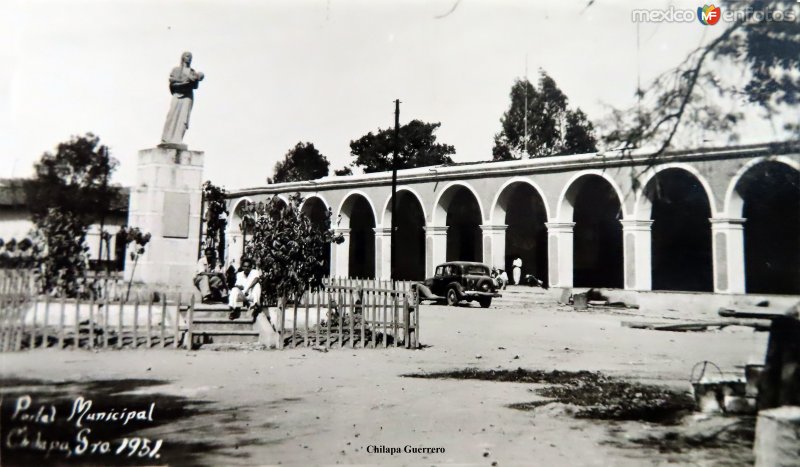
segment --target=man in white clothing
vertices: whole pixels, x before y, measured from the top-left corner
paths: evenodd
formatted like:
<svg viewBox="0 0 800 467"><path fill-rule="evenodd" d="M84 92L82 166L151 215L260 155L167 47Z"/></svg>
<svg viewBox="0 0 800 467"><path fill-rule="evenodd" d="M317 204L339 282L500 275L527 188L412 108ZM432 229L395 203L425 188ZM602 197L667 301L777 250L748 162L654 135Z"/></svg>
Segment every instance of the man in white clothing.
<svg viewBox="0 0 800 467"><path fill-rule="evenodd" d="M256 310L260 307L261 291L261 287L259 281L260 273L253 266L252 260L245 258L241 262L241 270L237 273L235 284L231 290L229 296L229 306L232 311L229 316L230 320L236 319L239 313L239 309L244 306L250 309Z"/></svg>

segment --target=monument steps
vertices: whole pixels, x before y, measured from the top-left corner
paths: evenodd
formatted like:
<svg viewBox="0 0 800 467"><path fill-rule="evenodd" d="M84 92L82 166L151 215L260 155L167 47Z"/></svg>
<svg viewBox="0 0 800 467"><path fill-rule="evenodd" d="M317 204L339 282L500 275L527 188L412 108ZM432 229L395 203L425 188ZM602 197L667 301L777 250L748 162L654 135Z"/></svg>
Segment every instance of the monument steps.
<svg viewBox="0 0 800 467"><path fill-rule="evenodd" d="M233 320L228 319L230 309L227 304L196 304L192 316L192 348L203 348L212 344L258 344L260 333L255 329L253 319L246 310L242 310L239 316ZM188 305L180 308L184 319L188 318Z"/></svg>

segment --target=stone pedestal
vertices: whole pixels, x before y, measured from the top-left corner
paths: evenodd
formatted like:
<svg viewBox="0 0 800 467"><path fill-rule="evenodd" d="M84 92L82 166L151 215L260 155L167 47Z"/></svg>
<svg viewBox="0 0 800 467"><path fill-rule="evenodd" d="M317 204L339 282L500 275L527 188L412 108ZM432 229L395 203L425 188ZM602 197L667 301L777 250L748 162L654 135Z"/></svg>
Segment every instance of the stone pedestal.
<svg viewBox="0 0 800 467"><path fill-rule="evenodd" d="M349 276L349 261L350 235L351 229L347 228L335 228L333 232L337 235L342 235L344 239L343 243L331 245L331 253L330 276L333 277L340 277L345 278Z"/></svg>
<svg viewBox="0 0 800 467"><path fill-rule="evenodd" d="M550 222L545 224L548 231L548 248L549 280L551 287L573 287L573 253L574 222Z"/></svg>
<svg viewBox="0 0 800 467"><path fill-rule="evenodd" d="M711 218L713 259L714 281L714 292L718 293L745 294L744 230L744 223L747 219L739 218Z"/></svg>
<svg viewBox="0 0 800 467"><path fill-rule="evenodd" d="M483 262L491 267L502 269L506 269L505 260L506 238L507 225L481 225L483 237Z"/></svg>
<svg viewBox="0 0 800 467"><path fill-rule="evenodd" d="M387 280L391 278L391 228L386 228L379 227L374 228L375 236L375 278Z"/></svg>
<svg viewBox="0 0 800 467"><path fill-rule="evenodd" d="M624 289L629 290L652 290L652 268L651 264L652 240L652 220L620 220L623 227L624 255Z"/></svg>
<svg viewBox="0 0 800 467"><path fill-rule="evenodd" d="M192 281L197 261L200 230L202 187L202 176L204 161L204 152L159 147L139 151L136 183L130 193L128 226L138 227L152 236L145 253L139 260L134 273L132 261L127 258L125 272L126 281L134 274L134 281L140 281L154 287L179 288L188 292L193 289Z"/></svg>
<svg viewBox="0 0 800 467"><path fill-rule="evenodd" d="M425 226L426 245L426 277L432 277L436 266L446 261L447 249L447 226Z"/></svg>

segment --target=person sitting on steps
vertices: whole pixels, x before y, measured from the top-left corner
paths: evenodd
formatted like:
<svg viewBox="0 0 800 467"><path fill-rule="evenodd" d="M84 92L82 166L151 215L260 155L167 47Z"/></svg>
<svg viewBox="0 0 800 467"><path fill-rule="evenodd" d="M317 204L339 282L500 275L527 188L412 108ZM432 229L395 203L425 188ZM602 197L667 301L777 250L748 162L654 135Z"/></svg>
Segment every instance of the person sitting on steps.
<svg viewBox="0 0 800 467"><path fill-rule="evenodd" d="M197 261L196 274L193 282L201 294L202 303L209 303L213 301L225 301L228 297L228 288L225 282L224 272L221 263L217 260L215 250L208 246L204 251L204 256Z"/></svg>
<svg viewBox="0 0 800 467"><path fill-rule="evenodd" d="M261 287L259 281L260 274L258 270L254 269L252 260L248 258L242 258L240 265L240 269L236 276L236 281L229 295L229 307L231 311L229 315L229 320L234 320L239 316L241 307L245 307L255 313L260 308L261 292Z"/></svg>

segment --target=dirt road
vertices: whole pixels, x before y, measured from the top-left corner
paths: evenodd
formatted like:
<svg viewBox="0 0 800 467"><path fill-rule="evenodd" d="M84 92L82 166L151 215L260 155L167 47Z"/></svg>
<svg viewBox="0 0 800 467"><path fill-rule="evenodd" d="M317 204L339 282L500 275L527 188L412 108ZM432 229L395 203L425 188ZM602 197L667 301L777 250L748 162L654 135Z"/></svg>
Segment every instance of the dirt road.
<svg viewBox="0 0 800 467"><path fill-rule="evenodd" d="M406 378L400 375L464 369L588 370L688 391L688 376L694 362L712 360L726 372L763 356L767 335L740 327L717 332L688 333L636 330L619 326L631 316L597 313L577 313L552 305L534 309L422 306L420 340L428 347L415 351L400 349L339 349L323 352L308 348L278 351L202 351L168 350L88 352L44 350L0 356L3 393L2 464L11 465L41 458L46 461L108 464L303 465L341 464L374 465L636 465L674 462L717 463L726 458L725 446L691 451L644 447L627 442L633 437L659 428L646 422L581 419L570 415L569 407L552 404L525 411L508 406L540 400L536 384L470 380ZM66 438L74 452L78 427L66 420L78 395L94 401L94 409L139 411L154 405L151 421L143 420L124 426L84 423L94 430L87 441L104 438L114 441L135 436L162 441L158 456L138 458L141 452L125 446L121 453L66 455L55 449L45 459L42 453L21 449L19 436L9 439L9 433L26 413L34 417L37 404L53 403L62 427L49 429L48 436ZM30 394L32 408L20 411L20 398ZM36 428L48 429L47 424L30 422L30 435ZM738 463L742 457L731 456L730 463Z"/></svg>

